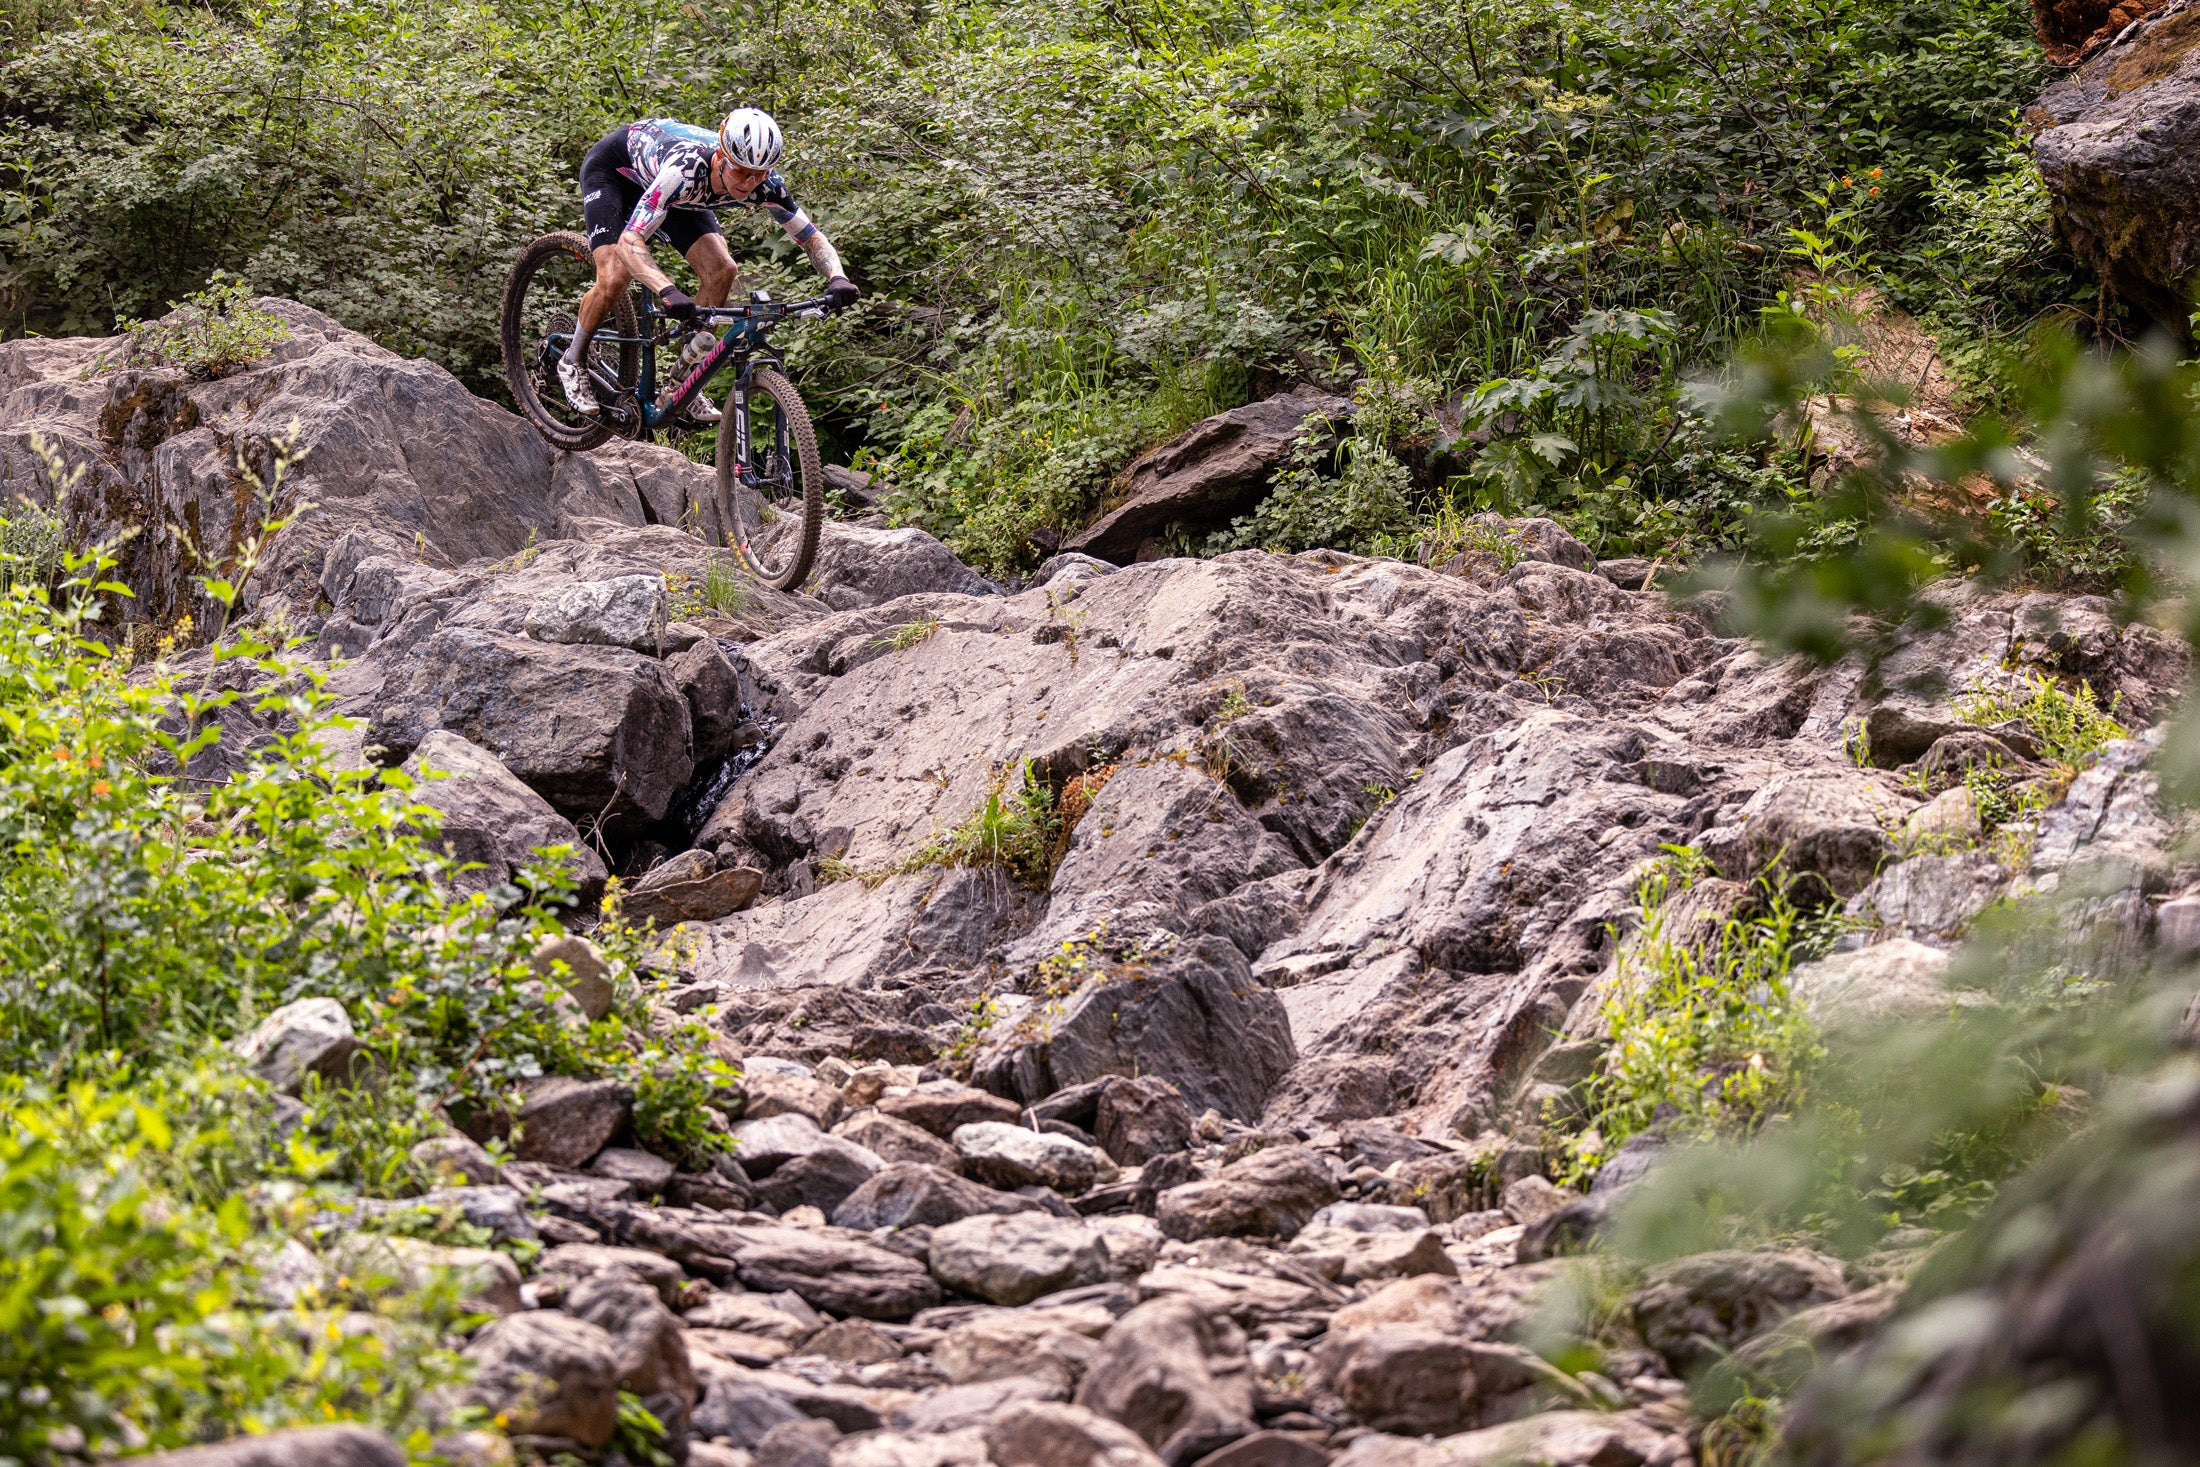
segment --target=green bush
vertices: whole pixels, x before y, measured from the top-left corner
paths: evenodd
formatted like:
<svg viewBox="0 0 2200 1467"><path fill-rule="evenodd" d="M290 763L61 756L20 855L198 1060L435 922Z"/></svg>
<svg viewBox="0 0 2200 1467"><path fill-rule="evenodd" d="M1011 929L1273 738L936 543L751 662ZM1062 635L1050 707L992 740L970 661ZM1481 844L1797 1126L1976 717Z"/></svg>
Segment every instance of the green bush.
<svg viewBox="0 0 2200 1467"><path fill-rule="evenodd" d="M236 1190L209 1206L163 1191L155 1179L192 1168L177 1152L209 1143L156 1102L128 1091L79 1082L57 1093L11 1085L0 1120L0 1462L12 1467L184 1446L217 1436L335 1418L364 1419L407 1436L418 1429L429 1392L458 1375L458 1363L439 1338L460 1316L449 1296L356 1298L375 1314L374 1329L342 1326L304 1300L295 1312L261 1313L252 1296L265 1222Z"/></svg>
<svg viewBox="0 0 2200 1467"><path fill-rule="evenodd" d="M161 668L133 677L116 653L87 634L100 596L117 595L98 559L72 559L59 595L17 579L0 599L0 1060L11 1073L59 1084L117 1062L140 1065L230 1038L282 1003L310 995L343 1002L371 1060L391 1078L374 1104L410 1115L409 1123L369 1126L341 1154L357 1180L404 1186L399 1156L437 1109L497 1110L519 1084L542 1073L622 1074L650 1093L644 1140L677 1133L683 1149L708 1149L701 1107L720 1078L713 1062L650 1035L632 959L615 929L604 936L626 976L615 1013L592 1026L560 1018L528 964L534 946L561 930L552 914L565 886L548 871L528 875L527 886L452 899L449 862L425 842L436 815L411 799L404 774L337 768L318 737L336 724L317 667L293 661L255 632L227 638L189 675ZM242 704L282 727L237 757L235 777L213 785L172 777L222 736L220 714ZM332 1127L348 1103L332 1094L317 1107ZM208 582L218 600L235 597L227 583Z"/></svg>

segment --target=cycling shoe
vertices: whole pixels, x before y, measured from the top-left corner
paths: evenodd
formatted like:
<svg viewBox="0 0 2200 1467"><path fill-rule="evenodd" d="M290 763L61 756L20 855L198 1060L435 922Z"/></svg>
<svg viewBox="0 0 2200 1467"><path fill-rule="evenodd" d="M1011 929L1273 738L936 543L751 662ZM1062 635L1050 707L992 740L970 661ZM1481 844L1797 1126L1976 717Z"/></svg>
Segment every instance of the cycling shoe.
<svg viewBox="0 0 2200 1467"><path fill-rule="evenodd" d="M584 364L561 360L557 364L557 376L567 402L575 411L593 416L601 412L601 407L594 393Z"/></svg>

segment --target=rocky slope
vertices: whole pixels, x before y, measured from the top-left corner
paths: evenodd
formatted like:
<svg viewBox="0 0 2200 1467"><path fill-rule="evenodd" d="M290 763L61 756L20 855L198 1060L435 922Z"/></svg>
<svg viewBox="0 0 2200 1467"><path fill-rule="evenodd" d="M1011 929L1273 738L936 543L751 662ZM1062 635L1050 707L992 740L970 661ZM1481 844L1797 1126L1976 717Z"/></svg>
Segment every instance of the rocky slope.
<svg viewBox="0 0 2200 1467"><path fill-rule="evenodd" d="M1012 592L982 582L922 533L835 524L809 594L706 595L713 552L684 532L708 474L664 449L559 456L431 366L398 360L308 311L279 304L295 338L270 361L212 384L147 371L84 376L100 342L0 345L0 446L11 486L55 498L31 434L84 474L58 494L80 530L139 529L126 568L154 615L184 606L182 522L204 547L243 544L259 511L234 465L288 434L306 454L284 483L317 506L281 535L252 589L256 613L306 636L359 727L346 758L455 770L435 791L451 842L499 875L549 839L580 841L583 891L623 873L626 914L681 926L665 1008L706 1018L747 1077L735 1157L698 1174L622 1145L633 1098L610 1082L543 1081L529 1098L516 1162L499 1167L464 1137L425 1143L448 1185L430 1197L499 1237L548 1244L524 1275L504 1253L452 1251L335 1222L322 1250L291 1242L271 1286L294 1293L371 1249L397 1269L458 1268L494 1319L470 1344L474 1395L536 1453L603 1451L621 1388L644 1398L694 1464L1085 1464L1680 1463L1694 1453L1681 1378L1797 1311L1841 1304L1867 1321L1888 1307L1877 1278L1806 1252L1703 1255L1654 1276L1625 1308L1639 1345L1570 1376L1516 1342L1582 1203L1544 1181L1540 1118L1590 1071L1603 1038L1598 1008L1647 858L1690 842L1735 886L1779 863L1807 899L1848 904L1855 948L1798 981L1825 1008L1945 1004L1935 976L1978 911L2087 869L2101 932L2136 946L2185 919L2143 739L2114 746L2040 819L2020 861L1918 838L1963 822L1943 791L1981 761L2021 771L2039 752L2020 728L1975 728L1957 698L2028 669L2087 684L2140 725L2159 717L2188 675L2181 644L2090 599L1946 590L1947 624L1826 670L1719 635L1712 605L1677 606L1544 521L1495 526L1501 546L1433 568L1324 552L1111 564L1068 554ZM290 1082L344 1044L343 1018L294 1005L249 1044L270 1077ZM1029 848L1010 866L942 860L989 801ZM350 1437L295 1442L295 1456L380 1450ZM1597 1182L1606 1195L1640 1172L1636 1156Z"/></svg>

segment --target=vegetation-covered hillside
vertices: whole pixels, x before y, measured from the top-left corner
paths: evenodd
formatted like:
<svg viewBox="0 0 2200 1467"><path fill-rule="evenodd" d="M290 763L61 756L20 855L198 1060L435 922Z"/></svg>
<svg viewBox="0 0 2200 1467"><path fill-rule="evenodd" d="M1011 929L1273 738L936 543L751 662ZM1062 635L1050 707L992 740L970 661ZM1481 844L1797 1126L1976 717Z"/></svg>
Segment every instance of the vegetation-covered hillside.
<svg viewBox="0 0 2200 1467"><path fill-rule="evenodd" d="M2096 303L2054 244L2038 178L2011 131L2047 73L2024 5L1923 0L1564 0L1560 3L1140 4L1063 0L959 5L410 3L398 0L188 6L12 0L9 57L0 64L0 328L102 333L226 274L307 303L497 394L493 320L503 271L526 238L579 220L574 171L593 139L638 115L710 120L738 101L772 108L788 129L790 181L832 232L869 295L862 311L801 340L797 372L841 456L884 468L899 520L932 528L983 570L1026 570L1085 518L1134 452L1288 378L1354 385L1371 410L1348 457L1236 530L1179 537L1185 549L1326 544L1410 551L1448 509L1556 509L1600 553L1684 554L1737 543L1746 510L1800 490L1800 460L1723 451L1692 414L1685 382L1724 361L1772 309L1834 323L1864 271L1885 303L1924 315L1974 401L1997 402L2023 329ZM755 283L799 290L802 264L778 233L733 229ZM1463 430L1490 442L1475 455L1440 452Z"/></svg>

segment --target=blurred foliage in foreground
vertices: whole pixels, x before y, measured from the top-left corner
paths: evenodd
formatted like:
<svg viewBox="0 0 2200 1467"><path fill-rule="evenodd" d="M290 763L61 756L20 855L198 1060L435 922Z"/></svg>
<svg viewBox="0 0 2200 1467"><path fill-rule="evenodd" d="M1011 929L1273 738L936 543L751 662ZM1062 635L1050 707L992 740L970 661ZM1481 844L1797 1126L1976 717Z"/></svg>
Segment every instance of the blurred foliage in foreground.
<svg viewBox="0 0 2200 1467"><path fill-rule="evenodd" d="M1722 1247L1805 1244L1844 1258L1865 1277L1905 1283L1889 1324L1857 1352L1794 1334L1721 1360L1697 1380L1697 1405L1716 1420L1706 1440L1723 1461L2137 1464L2191 1460L2200 1443L2192 1386L2200 1360L2200 1066L2191 1055L2196 967L2188 956L2155 956L2127 936L2130 906L2193 853L2179 849L2073 867L2055 892L1987 912L1951 967L1945 1018L1842 1028L1795 1046L1774 1107L1736 1107L1734 1124L1675 1128L1688 1137L1616 1213L1584 1302L1662 1260ZM2051 498L2067 534L2090 533L2104 498L2133 507L2120 553L2125 608L2200 633L2195 607L2175 599L2200 563L2200 367L2156 341L2127 354L2049 351L2019 383L2029 445L1992 419L1937 447L1916 447L1882 426L1900 394L1858 385L1851 420L1872 449L1821 498L1759 522L1750 555L1709 570L1694 589L1722 596L1737 628L1822 659L1866 647L1889 624L1938 614L1919 594L1937 578L1959 570L1992 581L2019 570L2017 558L1966 520L1930 516L1934 486L2026 487ZM1773 333L1706 397L1740 435L1789 432L1837 367L1816 336ZM2033 687L2016 694L2063 759L2085 763L2112 728L2090 703ZM2174 718L2156 768L2173 807L2200 792L2200 732L2189 709Z"/></svg>

